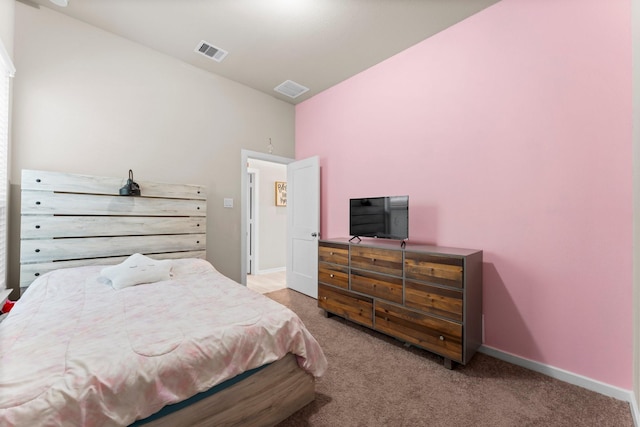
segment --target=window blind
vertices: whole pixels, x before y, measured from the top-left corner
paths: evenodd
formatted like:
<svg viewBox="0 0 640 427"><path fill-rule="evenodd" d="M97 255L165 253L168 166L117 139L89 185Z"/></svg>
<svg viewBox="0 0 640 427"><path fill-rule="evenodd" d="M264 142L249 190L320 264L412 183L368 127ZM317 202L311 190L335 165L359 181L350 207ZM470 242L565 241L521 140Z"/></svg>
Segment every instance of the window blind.
<svg viewBox="0 0 640 427"><path fill-rule="evenodd" d="M15 74L15 69L11 60L2 42L0 40L0 290L6 288L7 267L7 259L8 207L8 159L9 137L10 99L11 78Z"/></svg>

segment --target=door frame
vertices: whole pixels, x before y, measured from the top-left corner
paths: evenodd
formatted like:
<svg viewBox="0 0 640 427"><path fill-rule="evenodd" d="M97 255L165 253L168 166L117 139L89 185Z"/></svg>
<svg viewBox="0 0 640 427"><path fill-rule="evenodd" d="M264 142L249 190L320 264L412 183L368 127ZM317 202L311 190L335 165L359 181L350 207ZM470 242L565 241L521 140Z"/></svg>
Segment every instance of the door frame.
<svg viewBox="0 0 640 427"><path fill-rule="evenodd" d="M245 208L246 213L247 223L251 213L253 217L253 226L244 234L247 236L251 235L251 237L247 243L247 251L245 254L246 260L250 257L253 259L252 268L251 270L247 264L247 274L255 274L258 270L258 253L255 249L258 247L259 223L259 211L258 207L259 201L259 196L258 192L259 184L259 169L251 168L247 168L248 175L253 175L253 190L251 193L252 197L247 193L247 204ZM247 190L249 187L249 182L247 179ZM252 201L248 201L251 197Z"/></svg>
<svg viewBox="0 0 640 427"><path fill-rule="evenodd" d="M286 165L295 161L295 159L259 152L243 149L241 149L241 198L240 196L241 205L240 209L241 213L241 227L240 238L241 242L240 247L241 254L240 273L240 283L246 286L247 277L247 212L245 204L247 199L248 163L249 159L261 160Z"/></svg>

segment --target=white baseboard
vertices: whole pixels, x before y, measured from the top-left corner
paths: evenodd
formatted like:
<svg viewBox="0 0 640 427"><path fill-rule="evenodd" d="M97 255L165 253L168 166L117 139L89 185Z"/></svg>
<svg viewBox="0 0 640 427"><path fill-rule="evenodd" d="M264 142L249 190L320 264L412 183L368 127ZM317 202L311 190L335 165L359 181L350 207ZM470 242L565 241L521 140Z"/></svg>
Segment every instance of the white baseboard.
<svg viewBox="0 0 640 427"><path fill-rule="evenodd" d="M260 270L259 269L256 273L256 275L261 275L273 273L286 271L286 265L285 267L280 267L268 269Z"/></svg>
<svg viewBox="0 0 640 427"><path fill-rule="evenodd" d="M640 419L636 400L633 391L620 388L577 374L558 368L498 350L492 347L482 345L478 351L501 360L538 372L559 380L588 389L595 392L627 402L631 405L631 409L635 425L638 426Z"/></svg>

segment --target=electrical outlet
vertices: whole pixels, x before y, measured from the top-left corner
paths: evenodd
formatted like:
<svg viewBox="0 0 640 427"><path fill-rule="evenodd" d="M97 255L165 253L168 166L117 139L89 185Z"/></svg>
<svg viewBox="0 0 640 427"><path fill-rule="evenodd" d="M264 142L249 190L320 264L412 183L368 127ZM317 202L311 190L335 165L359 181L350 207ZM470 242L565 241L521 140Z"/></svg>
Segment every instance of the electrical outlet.
<svg viewBox="0 0 640 427"><path fill-rule="evenodd" d="M223 207L226 208L233 208L233 198L224 198L223 203Z"/></svg>

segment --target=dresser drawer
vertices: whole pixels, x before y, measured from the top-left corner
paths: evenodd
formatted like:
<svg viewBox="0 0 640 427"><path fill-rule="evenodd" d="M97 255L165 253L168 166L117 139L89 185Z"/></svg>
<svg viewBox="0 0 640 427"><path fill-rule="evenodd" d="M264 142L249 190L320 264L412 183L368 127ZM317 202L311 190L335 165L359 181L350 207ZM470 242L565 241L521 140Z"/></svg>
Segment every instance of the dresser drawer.
<svg viewBox="0 0 640 427"><path fill-rule="evenodd" d="M336 286L343 288L348 289L349 285L349 271L348 267L323 262L319 262L318 269L318 281L324 283Z"/></svg>
<svg viewBox="0 0 640 427"><path fill-rule="evenodd" d="M375 330L391 335L404 341L434 352L455 361L462 361L462 324L434 317L397 306L393 304L376 301L375 308Z"/></svg>
<svg viewBox="0 0 640 427"><path fill-rule="evenodd" d="M318 291L318 306L330 312L338 315L350 320L364 325L368 327L373 327L373 299L347 291L319 284Z"/></svg>
<svg viewBox="0 0 640 427"><path fill-rule="evenodd" d="M345 244L339 244L323 242L319 243L318 251L319 261L347 266L348 266L349 262L349 246Z"/></svg>
<svg viewBox="0 0 640 427"><path fill-rule="evenodd" d="M440 256L406 251L404 264L405 268L405 277L409 279L414 279L459 288L463 288L463 259L452 257Z"/></svg>
<svg viewBox="0 0 640 427"><path fill-rule="evenodd" d="M353 269L351 272L351 290L364 293L371 296L385 299L393 302L402 303L402 279L398 278L360 270Z"/></svg>
<svg viewBox="0 0 640 427"><path fill-rule="evenodd" d="M458 321L463 321L463 294L462 290L438 287L423 283L405 280L405 305L418 310L445 317Z"/></svg>
<svg viewBox="0 0 640 427"><path fill-rule="evenodd" d="M351 267L373 271L402 277L402 250L397 250L365 247L361 247L356 245L352 245L351 250Z"/></svg>

